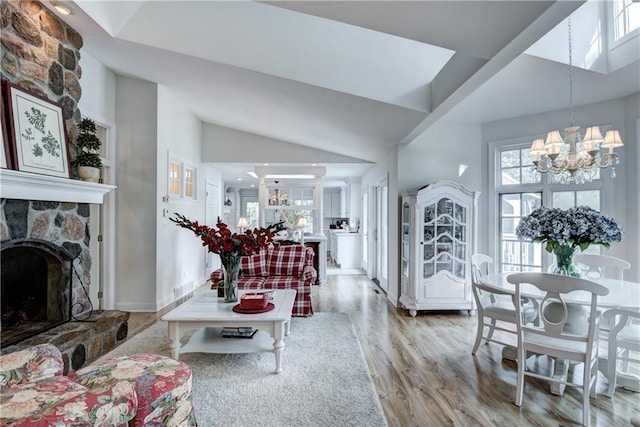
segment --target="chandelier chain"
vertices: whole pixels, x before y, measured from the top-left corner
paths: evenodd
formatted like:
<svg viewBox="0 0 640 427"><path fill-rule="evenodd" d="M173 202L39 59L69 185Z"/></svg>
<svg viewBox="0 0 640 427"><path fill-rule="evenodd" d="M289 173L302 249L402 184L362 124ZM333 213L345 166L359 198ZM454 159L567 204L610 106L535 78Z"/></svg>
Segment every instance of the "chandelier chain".
<svg viewBox="0 0 640 427"><path fill-rule="evenodd" d="M617 130L608 131L603 139L598 126L592 126L587 128L582 136L579 132L579 126L574 126L573 70L573 53L571 16L567 18L568 40L568 68L570 115L571 126L565 129L565 137L561 136L558 130L549 132L546 139L535 139L532 144L530 154L535 157L533 164L534 170L540 173L551 172L558 183L585 183L599 178L598 170L611 167L611 177L615 179L615 165L619 164L619 156L613 149L624 145ZM600 153L600 148L609 149L606 153Z"/></svg>
<svg viewBox="0 0 640 427"><path fill-rule="evenodd" d="M568 48L569 56L569 90L570 112L570 122L571 126L574 126L574 113L573 109L574 105L573 98L573 75L572 52L572 35L571 18L569 15L568 20L568 36L569 50Z"/></svg>

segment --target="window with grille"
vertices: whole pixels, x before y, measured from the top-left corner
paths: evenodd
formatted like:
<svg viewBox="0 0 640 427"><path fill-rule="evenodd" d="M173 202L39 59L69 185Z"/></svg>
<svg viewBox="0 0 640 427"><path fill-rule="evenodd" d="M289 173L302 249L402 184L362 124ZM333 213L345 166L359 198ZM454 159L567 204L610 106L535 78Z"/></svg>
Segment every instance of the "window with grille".
<svg viewBox="0 0 640 427"><path fill-rule="evenodd" d="M593 182L586 184L559 184L552 174L539 174L532 169L532 159L529 155L529 144L495 147L495 183L496 223L497 237L495 258L498 264L499 271L505 272L524 271L546 271L553 260L541 243L523 242L516 237L516 230L521 218L527 215L540 206L547 206L565 209L575 206L588 206L599 211L601 210L601 191L603 184L600 174ZM600 253L600 247L592 244L585 252L592 253Z"/></svg>
<svg viewBox="0 0 640 427"><path fill-rule="evenodd" d="M613 2L613 15L614 37L616 41L640 27L640 3L632 0L618 0Z"/></svg>

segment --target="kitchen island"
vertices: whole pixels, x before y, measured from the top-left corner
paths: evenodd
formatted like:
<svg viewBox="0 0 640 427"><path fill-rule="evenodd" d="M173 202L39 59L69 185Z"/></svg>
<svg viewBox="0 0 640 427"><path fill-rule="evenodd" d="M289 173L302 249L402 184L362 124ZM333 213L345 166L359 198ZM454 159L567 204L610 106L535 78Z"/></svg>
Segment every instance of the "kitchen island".
<svg viewBox="0 0 640 427"><path fill-rule="evenodd" d="M361 236L359 232L351 232L347 230L335 229L329 230L329 249L332 261L340 268L361 268Z"/></svg>

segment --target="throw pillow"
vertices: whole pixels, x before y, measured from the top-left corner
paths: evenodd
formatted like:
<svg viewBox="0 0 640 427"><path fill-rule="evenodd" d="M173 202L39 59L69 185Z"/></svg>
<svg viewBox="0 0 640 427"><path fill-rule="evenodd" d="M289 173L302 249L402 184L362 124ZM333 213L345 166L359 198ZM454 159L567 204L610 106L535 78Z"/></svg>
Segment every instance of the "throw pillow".
<svg viewBox="0 0 640 427"><path fill-rule="evenodd" d="M242 277L246 277L267 276L267 270L266 266L267 262L267 250L261 250L256 254L241 257L241 261L240 272Z"/></svg>
<svg viewBox="0 0 640 427"><path fill-rule="evenodd" d="M271 249L268 261L268 268L269 276L300 276L304 269L304 264L306 247L302 245L287 245L285 246L276 246Z"/></svg>

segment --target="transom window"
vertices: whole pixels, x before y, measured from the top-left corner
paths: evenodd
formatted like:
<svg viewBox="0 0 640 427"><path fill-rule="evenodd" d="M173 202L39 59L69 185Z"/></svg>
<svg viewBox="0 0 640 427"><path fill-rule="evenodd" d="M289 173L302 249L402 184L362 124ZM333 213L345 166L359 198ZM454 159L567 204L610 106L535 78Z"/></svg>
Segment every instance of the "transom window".
<svg viewBox="0 0 640 427"><path fill-rule="evenodd" d="M533 183L540 183L540 175L533 170L531 166L531 158L529 154L529 148L508 149L500 152L500 185L513 185Z"/></svg>
<svg viewBox="0 0 640 427"><path fill-rule="evenodd" d="M616 41L640 27L640 3L632 0L618 0L613 2L613 13L614 35Z"/></svg>

